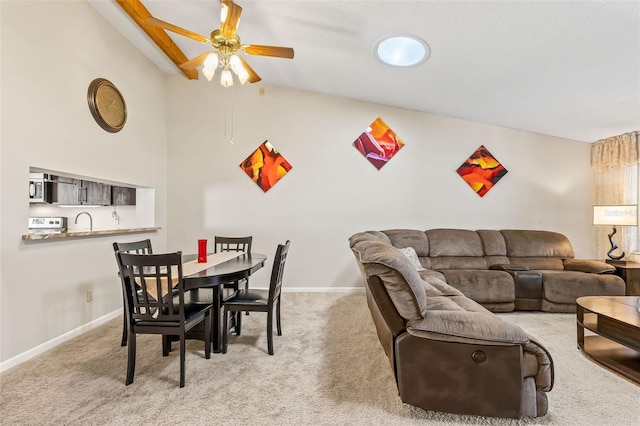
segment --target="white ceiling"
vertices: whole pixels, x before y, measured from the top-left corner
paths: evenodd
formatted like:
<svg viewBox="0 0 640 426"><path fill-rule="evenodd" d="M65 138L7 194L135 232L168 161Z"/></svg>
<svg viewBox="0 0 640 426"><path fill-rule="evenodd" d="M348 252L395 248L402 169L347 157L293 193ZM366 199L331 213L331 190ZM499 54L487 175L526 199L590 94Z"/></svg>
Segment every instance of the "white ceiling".
<svg viewBox="0 0 640 426"><path fill-rule="evenodd" d="M265 83L382 104L588 142L640 129L640 1L401 1L268 1L236 0L243 9L238 31L243 43L287 46L295 49L294 60L244 55ZM176 0L141 0L154 17L206 36L219 25L220 5L217 0L180 1ZM425 40L431 47L431 57L418 67L394 68L378 62L373 55L373 45L386 34L413 34ZM86 0L165 73L180 72L113 1ZM189 59L208 50L207 46L169 31L170 36Z"/></svg>

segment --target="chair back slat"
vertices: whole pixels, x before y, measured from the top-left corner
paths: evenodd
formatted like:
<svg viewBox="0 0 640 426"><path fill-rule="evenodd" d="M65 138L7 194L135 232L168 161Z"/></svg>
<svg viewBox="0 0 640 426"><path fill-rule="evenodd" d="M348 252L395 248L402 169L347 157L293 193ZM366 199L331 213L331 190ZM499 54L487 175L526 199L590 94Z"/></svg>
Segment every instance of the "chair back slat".
<svg viewBox="0 0 640 426"><path fill-rule="evenodd" d="M141 254L151 254L153 253L150 239L146 239L144 240L127 243L122 243L114 242L113 245L114 251L123 251L128 253Z"/></svg>
<svg viewBox="0 0 640 426"><path fill-rule="evenodd" d="M125 289L127 309L132 323L137 323L141 321L150 322L175 322L184 321L184 289L181 252L162 254L143 254L127 253L119 250L116 254L122 267L123 282ZM176 294L179 298L179 304L175 305L173 299Z"/></svg>
<svg viewBox="0 0 640 426"><path fill-rule="evenodd" d="M251 253L252 236L244 237L229 237L215 236L214 241L214 249L215 253L230 251L242 252Z"/></svg>
<svg viewBox="0 0 640 426"><path fill-rule="evenodd" d="M290 244L288 239L285 244L278 245L274 259L269 290L269 302L274 303L280 296L285 264Z"/></svg>

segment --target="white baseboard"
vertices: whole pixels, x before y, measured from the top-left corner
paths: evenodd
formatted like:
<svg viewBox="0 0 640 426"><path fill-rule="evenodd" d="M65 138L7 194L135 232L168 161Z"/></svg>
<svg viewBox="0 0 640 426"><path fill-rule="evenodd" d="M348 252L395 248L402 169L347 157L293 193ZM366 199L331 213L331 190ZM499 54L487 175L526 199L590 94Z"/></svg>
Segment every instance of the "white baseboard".
<svg viewBox="0 0 640 426"><path fill-rule="evenodd" d="M282 287L282 293L293 292L326 292L330 293L332 292L349 293L364 292L364 287Z"/></svg>
<svg viewBox="0 0 640 426"><path fill-rule="evenodd" d="M0 364L0 373L26 361L49 350L62 343L78 336L111 320L112 319L123 315L123 308L121 308L114 311L92 321L77 328L63 334L1 363Z"/></svg>
<svg viewBox="0 0 640 426"><path fill-rule="evenodd" d="M109 321L114 318L121 316L123 311L122 307L112 312L46 342L16 356L4 362L0 363L0 373L5 371L28 360L49 350L62 343L80 335ZM364 287L282 287L283 293L306 292L315 292L319 293L326 292L355 293L360 292L364 292Z"/></svg>

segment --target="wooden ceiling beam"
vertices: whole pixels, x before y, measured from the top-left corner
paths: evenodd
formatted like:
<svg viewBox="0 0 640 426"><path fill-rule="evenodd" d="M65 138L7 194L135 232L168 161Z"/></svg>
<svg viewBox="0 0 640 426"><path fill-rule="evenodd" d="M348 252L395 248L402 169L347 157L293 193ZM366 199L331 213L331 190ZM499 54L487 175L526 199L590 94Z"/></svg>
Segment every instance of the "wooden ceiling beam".
<svg viewBox="0 0 640 426"><path fill-rule="evenodd" d="M193 69L187 70L180 68L180 65L188 61L186 56L163 29L146 23L146 19L152 15L140 1L140 0L114 0L123 10L151 39L188 79L198 79L198 73L197 69Z"/></svg>

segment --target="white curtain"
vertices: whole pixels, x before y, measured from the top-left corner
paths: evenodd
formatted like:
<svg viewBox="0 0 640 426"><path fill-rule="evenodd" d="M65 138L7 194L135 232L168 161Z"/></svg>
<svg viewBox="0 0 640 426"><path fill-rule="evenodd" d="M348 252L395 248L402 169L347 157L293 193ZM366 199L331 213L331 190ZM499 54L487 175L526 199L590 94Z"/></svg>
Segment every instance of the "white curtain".
<svg viewBox="0 0 640 426"><path fill-rule="evenodd" d="M599 141L592 145L592 166L595 177L595 204L600 205L615 205L638 204L638 132L631 132ZM620 248L614 254L619 254L621 250L628 254L637 249L638 227L623 226L618 228L614 240ZM607 235L613 230L609 227L600 226L596 227L596 242L597 256L602 259L611 248Z"/></svg>

